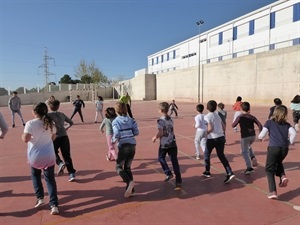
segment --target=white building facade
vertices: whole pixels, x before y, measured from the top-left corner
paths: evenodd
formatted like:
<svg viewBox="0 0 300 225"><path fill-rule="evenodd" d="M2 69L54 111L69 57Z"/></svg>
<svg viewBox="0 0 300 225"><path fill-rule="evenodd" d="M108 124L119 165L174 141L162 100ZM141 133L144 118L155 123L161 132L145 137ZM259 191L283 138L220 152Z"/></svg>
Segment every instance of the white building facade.
<svg viewBox="0 0 300 225"><path fill-rule="evenodd" d="M208 31L201 33L199 28L199 34L191 38L148 56L148 66L146 74L157 74L164 73L176 70L189 68L197 66L239 57L268 51L270 50L288 47L300 44L300 0L281 0L247 14Z"/></svg>

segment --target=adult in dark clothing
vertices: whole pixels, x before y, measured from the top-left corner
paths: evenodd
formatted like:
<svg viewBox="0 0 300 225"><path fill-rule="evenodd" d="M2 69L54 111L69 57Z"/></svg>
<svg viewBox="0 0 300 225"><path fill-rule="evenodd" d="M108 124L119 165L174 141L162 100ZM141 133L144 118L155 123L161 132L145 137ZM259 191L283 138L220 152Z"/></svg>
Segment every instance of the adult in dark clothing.
<svg viewBox="0 0 300 225"><path fill-rule="evenodd" d="M82 113L81 108L83 107L84 109L85 105L86 104L82 101L84 100L81 100L79 95L77 95L77 100L74 101L73 104L75 106L72 116L70 117L71 121L72 119L77 112L79 113L80 117L82 122L84 122Z"/></svg>

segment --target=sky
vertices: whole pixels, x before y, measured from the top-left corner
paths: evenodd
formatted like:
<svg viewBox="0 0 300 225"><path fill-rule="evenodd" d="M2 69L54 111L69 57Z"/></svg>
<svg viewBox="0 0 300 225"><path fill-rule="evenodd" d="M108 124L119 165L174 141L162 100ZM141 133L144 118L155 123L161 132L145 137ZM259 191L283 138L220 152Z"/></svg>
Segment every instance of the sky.
<svg viewBox="0 0 300 225"><path fill-rule="evenodd" d="M88 64L94 62L106 77L111 80L115 80L121 77L127 79L134 77L136 71L147 67L147 56L169 47L194 36L198 35L199 29L195 22L201 20L205 21L201 28L202 33L262 7L275 2L275 0L0 0L0 87L13 91L19 87L30 89L37 86L43 87L45 83L44 68L44 62L45 48L49 59L49 72L52 74L47 81L57 83L66 73L74 79L78 79L74 75L82 59Z"/></svg>

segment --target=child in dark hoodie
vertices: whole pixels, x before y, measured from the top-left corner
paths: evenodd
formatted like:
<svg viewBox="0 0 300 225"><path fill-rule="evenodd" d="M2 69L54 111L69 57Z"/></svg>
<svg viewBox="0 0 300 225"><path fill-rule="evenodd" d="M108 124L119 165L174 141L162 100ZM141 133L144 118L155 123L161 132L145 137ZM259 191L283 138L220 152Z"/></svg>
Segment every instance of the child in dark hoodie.
<svg viewBox="0 0 300 225"><path fill-rule="evenodd" d="M126 186L126 191L124 195L127 198L131 196L134 192L134 185L133 176L131 170L131 166L135 153L136 142L135 138L139 133L138 127L136 121L128 116L127 115L127 107L125 103L121 102L116 102L115 110L118 116L113 120L112 124L113 130L112 143L118 142L118 156L116 162L116 171L127 185Z"/></svg>

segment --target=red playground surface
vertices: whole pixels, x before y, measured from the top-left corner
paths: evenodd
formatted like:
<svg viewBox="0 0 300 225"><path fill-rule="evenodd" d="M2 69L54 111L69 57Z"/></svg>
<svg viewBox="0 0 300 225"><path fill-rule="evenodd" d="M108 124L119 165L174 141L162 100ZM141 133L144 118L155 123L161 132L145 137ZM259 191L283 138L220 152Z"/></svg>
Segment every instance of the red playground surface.
<svg viewBox="0 0 300 225"><path fill-rule="evenodd" d="M284 162L286 172L289 182L287 187L277 189L279 200L272 200L267 198L268 186L264 168L268 138L263 142L258 140L252 145L259 164L254 173L246 175L242 172L246 169L245 162L241 154L240 141L240 133L235 133L231 127L233 112L230 105L224 106L228 113L227 124L225 153L236 176L229 184L224 184L225 175L223 166L219 161L214 150L212 156L211 178L205 178L201 175L204 170L203 157L200 161L195 159L194 139L195 131L193 127L196 103L176 102L179 108L178 117L174 117L175 131L179 151L178 155L183 181L181 191L174 191L174 178L168 182L164 182L165 177L157 159L158 151L158 143L152 143L151 139L157 131L156 121L159 116L158 109L158 101L133 101L132 108L133 115L138 123L140 134L137 138L136 154L132 165L132 169L135 182L135 195L129 198L124 198L125 185L115 170L115 162L106 160L105 155L107 151L106 136L99 131L100 123L94 123L95 107L93 103L87 102L83 112L85 123L81 122L78 114L73 118L74 126L69 129L68 133L71 144L71 150L74 166L77 171L75 182L68 182L68 173L56 177L59 201L59 215L51 215L47 204L38 209L34 207L36 201L30 175L30 169L27 163L26 149L27 145L21 141L23 126L16 114L16 128L11 128L11 116L7 107L2 107L1 110L10 128L4 140L0 140L0 225L7 225L105 225L180 225L184 224L195 225L293 225L300 224L300 140L298 132L294 146L290 146L290 151ZM269 107L258 107L252 106L251 112L264 125L269 112ZM32 119L32 106L23 106L22 111L25 121ZM59 109L70 117L74 107L69 103L63 103ZM104 107L114 106L115 101L104 101ZM43 178L46 204L48 201L47 187ZM292 115L289 111L289 121L292 122Z"/></svg>

